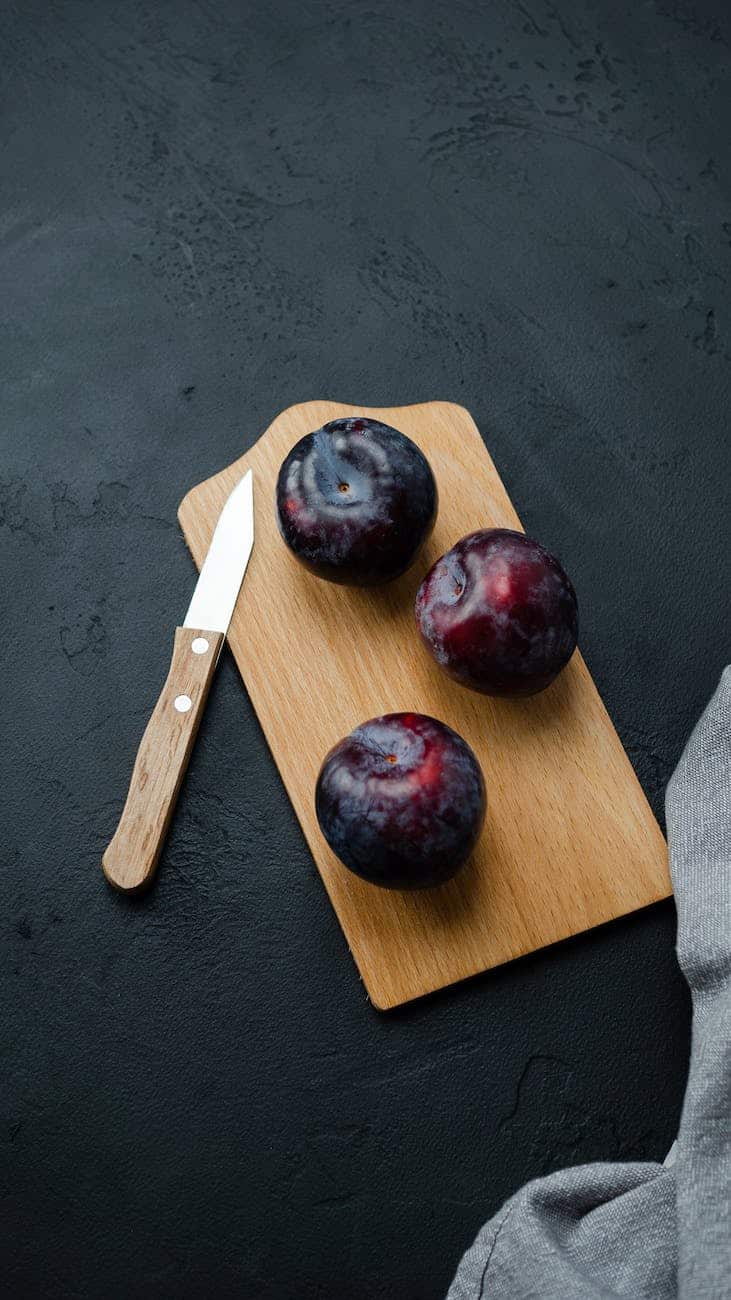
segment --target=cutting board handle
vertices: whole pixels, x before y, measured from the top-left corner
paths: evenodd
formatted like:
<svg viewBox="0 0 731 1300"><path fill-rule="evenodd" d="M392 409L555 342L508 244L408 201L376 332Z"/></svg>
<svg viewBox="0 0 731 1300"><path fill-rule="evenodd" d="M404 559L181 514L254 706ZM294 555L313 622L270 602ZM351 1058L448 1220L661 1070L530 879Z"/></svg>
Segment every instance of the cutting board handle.
<svg viewBox="0 0 731 1300"><path fill-rule="evenodd" d="M175 632L174 647L168 675L141 741L135 762L125 805L116 831L102 858L103 871L110 884L122 891L131 893L143 890L152 880L178 794L188 763L224 637L221 633L178 627Z"/></svg>

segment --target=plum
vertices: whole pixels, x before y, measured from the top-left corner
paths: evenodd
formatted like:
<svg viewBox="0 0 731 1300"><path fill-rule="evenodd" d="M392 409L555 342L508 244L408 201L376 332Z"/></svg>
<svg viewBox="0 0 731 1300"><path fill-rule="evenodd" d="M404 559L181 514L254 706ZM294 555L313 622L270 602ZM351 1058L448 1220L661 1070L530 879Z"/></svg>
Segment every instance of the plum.
<svg viewBox="0 0 731 1300"><path fill-rule="evenodd" d="M441 721L416 713L392 713L365 721L333 748L325 758L317 780L315 802L319 824L330 847L348 869L377 886L401 890L425 888L443 883L454 875L470 855L478 839L486 812L486 793L482 772L474 753L463 738Z"/></svg>
<svg viewBox="0 0 731 1300"><path fill-rule="evenodd" d="M578 624L577 602L574 588L558 560L535 541L512 529L494 528L475 532L464 537L436 562L423 581L416 596L416 618L422 637L439 664L458 682L477 691L496 696L524 696L536 693L548 686L567 663L576 647Z"/></svg>
<svg viewBox="0 0 731 1300"><path fill-rule="evenodd" d="M346 585L371 586L392 580L407 570L433 527L437 509L437 488L429 463L417 445L399 431L376 420L360 417L337 419L306 435L292 448L280 468L276 490L276 504L279 529L286 544L301 563L321 578Z"/></svg>

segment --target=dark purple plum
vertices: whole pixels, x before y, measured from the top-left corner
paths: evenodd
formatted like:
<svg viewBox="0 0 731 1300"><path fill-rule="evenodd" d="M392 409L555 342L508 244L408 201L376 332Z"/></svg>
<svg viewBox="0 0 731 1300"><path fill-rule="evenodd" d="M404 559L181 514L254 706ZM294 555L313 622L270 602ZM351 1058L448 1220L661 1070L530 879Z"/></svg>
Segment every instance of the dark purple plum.
<svg viewBox="0 0 731 1300"><path fill-rule="evenodd" d="M458 682L479 692L500 696L525 696L539 692L549 685L569 660L576 646L578 626L577 601L573 586L558 560L540 545L519 532L507 529L486 529L464 537L434 565L421 584L416 599L416 619L424 641L440 665Z"/></svg>
<svg viewBox="0 0 731 1300"><path fill-rule="evenodd" d="M282 538L298 560L321 578L346 585L371 586L392 580L407 570L433 527L437 508L437 489L429 463L416 444L396 429L375 420L363 417L336 419L302 438L291 450L280 468L276 491L277 517Z"/></svg>
<svg viewBox="0 0 731 1300"><path fill-rule="evenodd" d="M319 824L330 847L348 869L374 884L391 889L418 889L441 884L453 876L468 858L479 837L486 810L486 793L481 769L471 747L447 725L428 716L412 713L394 713L375 718L360 725L327 754L317 781L315 802Z"/></svg>

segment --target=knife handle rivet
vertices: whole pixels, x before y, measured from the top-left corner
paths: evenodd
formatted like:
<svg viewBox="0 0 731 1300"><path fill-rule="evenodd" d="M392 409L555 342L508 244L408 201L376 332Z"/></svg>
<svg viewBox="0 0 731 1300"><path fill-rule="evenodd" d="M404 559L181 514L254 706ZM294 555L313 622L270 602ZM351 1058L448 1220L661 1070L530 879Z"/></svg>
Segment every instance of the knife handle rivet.
<svg viewBox="0 0 731 1300"><path fill-rule="evenodd" d="M187 694L181 694L176 697L174 701L174 706L177 711L181 713L184 713L190 710L192 706L192 700Z"/></svg>
<svg viewBox="0 0 731 1300"><path fill-rule="evenodd" d="M191 647L192 652L198 655L203 654L209 649L209 643L207 639L203 637L197 637L192 640Z"/></svg>

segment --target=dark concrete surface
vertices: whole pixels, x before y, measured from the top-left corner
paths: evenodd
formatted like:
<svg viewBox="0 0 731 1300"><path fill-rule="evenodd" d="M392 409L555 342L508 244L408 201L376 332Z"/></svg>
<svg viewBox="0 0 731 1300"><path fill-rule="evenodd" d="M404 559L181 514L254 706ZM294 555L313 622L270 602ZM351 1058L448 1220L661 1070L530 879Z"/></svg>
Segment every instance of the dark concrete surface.
<svg viewBox="0 0 731 1300"><path fill-rule="evenodd" d="M2 651L2 1005L0 1055L0 1268L4 1294L26 1297L259 1297L263 1300L437 1300L480 1223L524 1180L569 1162L615 1157L662 1158L675 1136L690 1036L687 997L674 960L674 910L668 903L385 1017L369 1006L230 656L222 663L153 894L135 905L106 889L98 865L122 805L134 753L195 579L174 515L184 491L240 454L283 405L317 396L374 404L450 398L471 409L527 527L562 556L580 594L583 650L658 817L668 775L724 664L729 384L729 9L720 1L496 0L228 3L189 0L133 2L0 3L0 204Z"/></svg>

